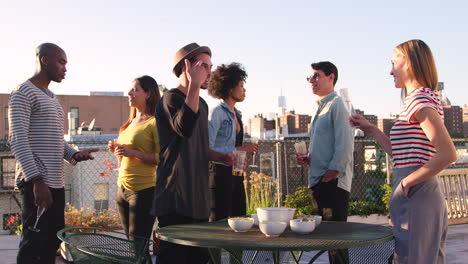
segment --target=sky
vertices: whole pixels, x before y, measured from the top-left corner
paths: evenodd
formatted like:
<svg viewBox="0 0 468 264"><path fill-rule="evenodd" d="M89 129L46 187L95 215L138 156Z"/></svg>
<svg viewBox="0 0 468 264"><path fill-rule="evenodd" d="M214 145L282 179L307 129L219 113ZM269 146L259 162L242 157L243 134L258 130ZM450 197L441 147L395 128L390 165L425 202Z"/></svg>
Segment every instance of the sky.
<svg viewBox="0 0 468 264"><path fill-rule="evenodd" d="M89 91L114 91L127 92L134 78L146 74L170 88L177 85L178 80L172 73L174 53L183 46L192 42L211 47L214 67L224 63L238 62L243 64L248 74L246 100L236 105L243 113L244 118L277 111L278 97L281 93L286 97L287 108L301 114L315 114L317 99L306 80L312 62L328 60L338 67L339 75L335 89L349 88L354 107L383 118L400 111L400 90L393 86L393 79L390 75L392 48L409 39L422 39L430 46L435 57L440 81L445 82L445 93L454 106L468 104L468 91L466 84L465 64L468 60L468 1L403 0L383 1L374 0L362 1L294 1L261 0L211 1L110 0L50 1L14 1L0 0L0 46L2 53L0 67L0 93L8 93L19 84L33 75L35 67L35 48L42 42L54 42L66 51L68 59L66 79L59 84L54 83L49 87L57 94L89 95ZM202 96L212 109L218 102L203 91Z"/></svg>

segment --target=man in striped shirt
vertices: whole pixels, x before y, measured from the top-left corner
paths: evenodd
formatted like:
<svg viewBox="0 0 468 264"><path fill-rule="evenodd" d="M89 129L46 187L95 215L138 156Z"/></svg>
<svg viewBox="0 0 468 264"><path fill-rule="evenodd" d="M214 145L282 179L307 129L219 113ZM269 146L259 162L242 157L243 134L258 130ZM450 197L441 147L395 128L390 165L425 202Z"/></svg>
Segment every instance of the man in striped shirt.
<svg viewBox="0 0 468 264"><path fill-rule="evenodd" d="M60 242L56 236L57 231L64 227L64 208L65 208L63 159L67 160L72 164L85 160L93 159L91 153L99 149L89 149L78 152L64 141L64 112L55 95L48 88L51 81L60 82L65 78L67 59L65 52L57 45L50 43L44 43L36 48L36 71L33 77L20 85L12 91L9 104L10 140L11 150L17 160L16 173L16 183L21 193L23 205L22 212L23 233L21 239L16 263L54 263L57 250ZM39 206L46 209L38 222L36 231L32 228L35 224Z"/></svg>

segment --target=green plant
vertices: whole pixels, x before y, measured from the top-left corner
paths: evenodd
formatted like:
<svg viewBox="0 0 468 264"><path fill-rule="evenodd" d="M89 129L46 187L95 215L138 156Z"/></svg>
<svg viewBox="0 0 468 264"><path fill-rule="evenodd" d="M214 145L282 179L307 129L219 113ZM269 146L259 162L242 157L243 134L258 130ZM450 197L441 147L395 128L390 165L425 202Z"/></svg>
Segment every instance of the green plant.
<svg viewBox="0 0 468 264"><path fill-rule="evenodd" d="M22 233L22 225L21 220L21 216L18 212L18 214L10 214L8 218L8 220L6 220L5 226L5 230L9 230L9 233L12 234L18 234L18 235Z"/></svg>
<svg viewBox="0 0 468 264"><path fill-rule="evenodd" d="M256 213L256 207L271 207L278 206L277 199L277 181L273 181L271 177L261 173L252 172L250 176L244 178L244 183L246 195L246 208L247 214L252 214Z"/></svg>
<svg viewBox="0 0 468 264"><path fill-rule="evenodd" d="M314 208L312 204L312 200L310 191L307 187L303 186L296 189L296 191L292 194L287 195L285 201L285 207L291 208L295 208L296 210L295 214L298 215L311 215Z"/></svg>
<svg viewBox="0 0 468 264"><path fill-rule="evenodd" d="M98 211L94 209L90 208L85 209L83 207L79 209L68 203L67 205L67 209L65 212L65 227L78 227L76 226L84 227L96 227L106 229L113 230L121 228L120 223L119 217L115 209L109 209Z"/></svg>
<svg viewBox="0 0 468 264"><path fill-rule="evenodd" d="M385 209L384 206L378 204L373 202L367 201L351 201L353 202L349 202L349 204L348 215L352 215L367 216L371 214L383 214Z"/></svg>
<svg viewBox="0 0 468 264"><path fill-rule="evenodd" d="M385 210L384 211L385 214L388 214L389 210L389 204L391 196L392 190L391 186L388 184L384 184L380 186L384 192L384 194L381 199L384 205Z"/></svg>

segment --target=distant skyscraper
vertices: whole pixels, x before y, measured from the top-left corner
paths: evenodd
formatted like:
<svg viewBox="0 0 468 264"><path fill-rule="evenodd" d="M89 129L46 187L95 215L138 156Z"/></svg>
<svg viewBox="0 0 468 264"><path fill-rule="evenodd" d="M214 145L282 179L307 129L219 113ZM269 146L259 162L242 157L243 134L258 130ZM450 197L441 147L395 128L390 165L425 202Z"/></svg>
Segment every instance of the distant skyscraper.
<svg viewBox="0 0 468 264"><path fill-rule="evenodd" d="M279 108L284 107L285 109L286 105L286 97L282 95L281 94L278 98L278 107L281 107Z"/></svg>
<svg viewBox="0 0 468 264"><path fill-rule="evenodd" d="M286 111L286 97L282 95L282 90L278 99L278 115L281 116L285 115Z"/></svg>
<svg viewBox="0 0 468 264"><path fill-rule="evenodd" d="M450 106L451 104L450 100L448 98L445 94L444 84L443 82L439 82L438 85L438 91L442 105L445 106Z"/></svg>

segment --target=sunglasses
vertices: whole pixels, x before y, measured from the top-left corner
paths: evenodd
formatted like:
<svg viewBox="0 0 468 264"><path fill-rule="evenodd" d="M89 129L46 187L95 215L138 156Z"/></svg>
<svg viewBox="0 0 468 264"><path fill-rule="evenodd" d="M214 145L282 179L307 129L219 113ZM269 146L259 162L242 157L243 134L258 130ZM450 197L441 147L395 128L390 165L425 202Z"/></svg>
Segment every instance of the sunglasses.
<svg viewBox="0 0 468 264"><path fill-rule="evenodd" d="M318 78L319 77L319 73L318 72L314 72L312 75L308 75L306 78L306 79L309 83L310 81Z"/></svg>

